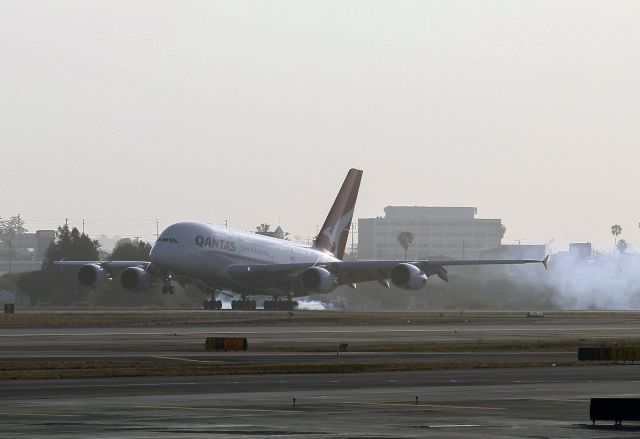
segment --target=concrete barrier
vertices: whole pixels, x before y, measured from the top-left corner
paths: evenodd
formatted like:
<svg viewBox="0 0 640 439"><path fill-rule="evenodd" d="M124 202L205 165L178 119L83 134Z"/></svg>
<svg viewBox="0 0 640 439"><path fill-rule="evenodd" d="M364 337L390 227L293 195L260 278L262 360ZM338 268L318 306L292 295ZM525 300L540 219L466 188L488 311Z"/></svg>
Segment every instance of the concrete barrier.
<svg viewBox="0 0 640 439"><path fill-rule="evenodd" d="M583 361L640 361L640 347L618 347L614 348L608 347L580 347L578 350L578 360Z"/></svg>
<svg viewBox="0 0 640 439"><path fill-rule="evenodd" d="M578 361L610 361L610 349L603 347L579 347L578 350Z"/></svg>
<svg viewBox="0 0 640 439"><path fill-rule="evenodd" d="M640 398L592 398L590 405L590 417L594 426L598 420L605 420L614 421L614 425L621 425L623 421L640 421Z"/></svg>

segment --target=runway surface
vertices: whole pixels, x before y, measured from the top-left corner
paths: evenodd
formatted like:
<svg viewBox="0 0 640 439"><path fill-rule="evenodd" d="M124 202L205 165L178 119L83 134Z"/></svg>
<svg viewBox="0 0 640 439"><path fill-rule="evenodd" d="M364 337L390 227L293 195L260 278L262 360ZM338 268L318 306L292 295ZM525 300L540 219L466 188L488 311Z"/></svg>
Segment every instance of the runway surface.
<svg viewBox="0 0 640 439"><path fill-rule="evenodd" d="M640 428L637 424L614 427L608 424L592 427L588 417L589 398L596 396L638 396L640 389L637 366L605 366L369 373L363 374L232 376L25 381L3 383L0 429L3 438L32 437L63 438L87 437L168 438L234 437L253 438L289 436L311 438L354 437L382 438L393 437L427 437L450 438L481 437L584 437L588 438L639 437Z"/></svg>
<svg viewBox="0 0 640 439"><path fill-rule="evenodd" d="M303 437L307 438L358 437L376 438L399 437L576 437L599 438L640 436L640 424L592 426L587 414L591 396L640 397L640 365L552 366L577 359L575 346L581 341L634 340L640 336L638 317L626 314L601 316L573 315L536 319L500 315L427 317L409 313L405 316L379 314L367 319L357 315L308 322L300 321L300 315L324 319L325 314L298 314L288 323L286 313L258 315L258 323L250 313L229 314L181 313L179 317L166 313L148 313L149 317L167 316L165 322L150 324L143 319L123 325L72 324L68 327L3 323L0 332L0 363L38 361L132 363L162 367L166 362L222 365L240 370L245 365L358 364L454 364L459 369L357 373L184 376L88 379L0 381L0 437L101 438ZM241 336L249 339L248 352L205 352L203 344L206 336ZM546 367L464 369L480 360L489 364L535 362ZM548 348L558 342L571 349L555 350ZM340 343L348 343L347 352L335 353ZM193 325L183 323L192 317L205 320ZM542 342L545 350L531 349Z"/></svg>
<svg viewBox="0 0 640 439"><path fill-rule="evenodd" d="M374 313L367 324L345 324L351 317L340 318L340 323L305 323L298 320L282 323L282 313L274 314L275 324L261 313L257 315L266 322L235 323L227 321L233 313L217 313L223 320L216 320L216 315L196 311L177 315L199 317L212 315L212 322L195 325L175 324L167 316L167 322L147 326L144 313L135 325L94 327L90 326L56 327L4 327L0 332L0 360L76 360L151 363L170 359L219 362L229 364L287 364L303 362L312 363L334 361L339 344L348 344L347 352L341 354L341 361L410 362L483 360L567 362L576 359L576 347L579 341L626 340L640 337L639 320L623 314L619 317L600 317L582 316L533 319L524 317L468 316L422 319L417 315L408 312L404 318L395 317L392 324L380 324ZM204 339L209 336L230 337L247 337L249 344L249 352L204 352ZM237 313L238 320L249 318L256 313ZM546 344L545 352L539 352L537 344ZM553 348L553 343L561 343L558 349ZM387 318L386 313L378 313L383 318Z"/></svg>

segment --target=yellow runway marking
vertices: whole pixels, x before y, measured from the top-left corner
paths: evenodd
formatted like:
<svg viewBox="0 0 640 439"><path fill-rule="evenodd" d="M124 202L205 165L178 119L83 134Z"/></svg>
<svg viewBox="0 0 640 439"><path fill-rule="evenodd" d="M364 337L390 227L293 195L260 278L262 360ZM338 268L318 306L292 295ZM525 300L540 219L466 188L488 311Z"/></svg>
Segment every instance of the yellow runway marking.
<svg viewBox="0 0 640 439"><path fill-rule="evenodd" d="M578 399L571 399L555 398L537 397L533 397L531 398L526 398L529 400L550 401L567 402L571 402L582 403L590 401L590 398Z"/></svg>
<svg viewBox="0 0 640 439"><path fill-rule="evenodd" d="M546 397L522 397L520 398L500 398L499 401L548 401L569 402L584 403L590 401L590 398L578 399L570 399Z"/></svg>
<svg viewBox="0 0 640 439"><path fill-rule="evenodd" d="M460 409L484 410L505 410L508 408L500 407L491 407L469 406L464 406L448 405L434 404L430 404L426 403L428 404L418 404L421 405L431 407L445 408Z"/></svg>
<svg viewBox="0 0 640 439"><path fill-rule="evenodd" d="M137 408L158 409L183 410L212 410L221 411L219 410L228 411L257 412L275 412L298 413L301 412L297 410L283 409L257 409L235 408L228 408L212 406L206 407L198 407L176 406L152 405L141 405Z"/></svg>
<svg viewBox="0 0 640 439"><path fill-rule="evenodd" d="M82 415L72 414L64 414L42 413L32 413L26 412L22 413L18 412L0 412L0 415L5 416L41 416L64 417L77 417Z"/></svg>
<svg viewBox="0 0 640 439"><path fill-rule="evenodd" d="M190 359L177 357L165 356L152 356L152 358L171 360L199 363L205 363L210 364L223 363L222 361L204 360Z"/></svg>
<svg viewBox="0 0 640 439"><path fill-rule="evenodd" d="M390 406L411 406L415 407L438 408L463 409L486 410L506 410L506 408L500 407L491 407L469 406L448 405L438 404L422 403L416 404L409 402L397 402L392 401L384 402L376 402L354 401L345 401L343 402L337 402L337 404L369 405Z"/></svg>

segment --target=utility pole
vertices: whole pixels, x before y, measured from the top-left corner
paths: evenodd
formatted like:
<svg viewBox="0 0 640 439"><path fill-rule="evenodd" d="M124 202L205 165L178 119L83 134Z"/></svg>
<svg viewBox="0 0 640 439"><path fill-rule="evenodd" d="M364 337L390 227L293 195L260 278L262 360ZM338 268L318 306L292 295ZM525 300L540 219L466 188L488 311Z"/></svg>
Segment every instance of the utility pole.
<svg viewBox="0 0 640 439"><path fill-rule="evenodd" d="M158 239L159 235L159 221L157 217L156 219L156 240Z"/></svg>
<svg viewBox="0 0 640 439"><path fill-rule="evenodd" d="M8 269L9 273L12 273L12 266L13 248L13 240L10 236L9 241L9 265Z"/></svg>
<svg viewBox="0 0 640 439"><path fill-rule="evenodd" d="M85 220L83 217L82 222L82 233L84 236L85 232Z"/></svg>
<svg viewBox="0 0 640 439"><path fill-rule="evenodd" d="M225 228L228 228L228 221L229 220L225 219Z"/></svg>

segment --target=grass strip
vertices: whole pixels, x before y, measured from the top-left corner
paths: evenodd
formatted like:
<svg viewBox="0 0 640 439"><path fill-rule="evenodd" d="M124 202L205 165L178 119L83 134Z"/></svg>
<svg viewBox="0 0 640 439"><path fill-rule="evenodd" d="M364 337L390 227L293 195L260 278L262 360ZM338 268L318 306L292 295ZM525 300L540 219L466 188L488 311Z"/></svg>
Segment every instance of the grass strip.
<svg viewBox="0 0 640 439"><path fill-rule="evenodd" d="M428 362L386 363L345 363L269 365L212 365L176 363L144 364L61 362L15 362L0 364L0 380L49 379L129 377L223 375L270 374L337 373L353 373L395 371L498 368L572 366L580 365L577 361L565 361L552 364L548 361L527 361L450 361Z"/></svg>
<svg viewBox="0 0 640 439"><path fill-rule="evenodd" d="M249 312L225 310L219 311L185 310L166 311L138 310L128 309L84 312L46 311L23 311L17 310L15 314L0 314L0 327L98 327L125 326L165 326L180 325L193 326L216 325L275 324L352 325L404 325L408 326L426 324L461 324L471 319L475 322L499 318L515 321L525 320L543 323L552 320L556 322L566 319L640 319L640 312L633 311L547 311L543 319L527 319L525 311L326 311L253 311Z"/></svg>

